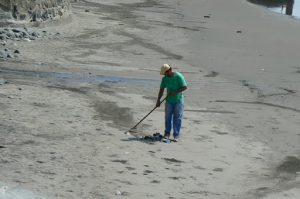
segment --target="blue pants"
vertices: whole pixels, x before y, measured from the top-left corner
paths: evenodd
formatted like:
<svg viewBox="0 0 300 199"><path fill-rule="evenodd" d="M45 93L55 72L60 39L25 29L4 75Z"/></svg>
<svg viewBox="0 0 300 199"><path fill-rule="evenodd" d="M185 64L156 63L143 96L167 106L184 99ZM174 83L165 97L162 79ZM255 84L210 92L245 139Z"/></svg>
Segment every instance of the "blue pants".
<svg viewBox="0 0 300 199"><path fill-rule="evenodd" d="M182 102L181 102L173 104L174 103L166 103L165 106L165 136L169 138L172 127L173 125L173 134L174 138L179 138L180 134L181 125L183 116L183 108L184 106Z"/></svg>

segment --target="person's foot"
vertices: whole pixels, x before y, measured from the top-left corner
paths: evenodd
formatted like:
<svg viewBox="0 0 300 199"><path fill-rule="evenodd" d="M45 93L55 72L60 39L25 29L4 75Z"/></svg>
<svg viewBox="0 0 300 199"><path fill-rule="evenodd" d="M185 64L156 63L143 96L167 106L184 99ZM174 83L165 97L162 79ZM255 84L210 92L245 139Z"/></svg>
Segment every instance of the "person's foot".
<svg viewBox="0 0 300 199"><path fill-rule="evenodd" d="M162 141L165 142L169 142L170 141L169 136L163 136Z"/></svg>
<svg viewBox="0 0 300 199"><path fill-rule="evenodd" d="M179 138L175 138L174 137L173 142L178 142L179 140Z"/></svg>

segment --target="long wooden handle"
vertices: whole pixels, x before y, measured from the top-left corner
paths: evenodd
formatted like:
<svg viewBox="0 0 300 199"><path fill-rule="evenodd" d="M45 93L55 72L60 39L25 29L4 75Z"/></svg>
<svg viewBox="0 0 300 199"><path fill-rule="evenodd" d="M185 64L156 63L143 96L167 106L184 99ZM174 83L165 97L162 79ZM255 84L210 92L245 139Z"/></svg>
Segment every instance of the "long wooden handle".
<svg viewBox="0 0 300 199"><path fill-rule="evenodd" d="M134 126L129 130L127 132L135 128L145 119L158 107L156 106L146 115ZM165 101L167 97L165 97L160 103L160 104Z"/></svg>

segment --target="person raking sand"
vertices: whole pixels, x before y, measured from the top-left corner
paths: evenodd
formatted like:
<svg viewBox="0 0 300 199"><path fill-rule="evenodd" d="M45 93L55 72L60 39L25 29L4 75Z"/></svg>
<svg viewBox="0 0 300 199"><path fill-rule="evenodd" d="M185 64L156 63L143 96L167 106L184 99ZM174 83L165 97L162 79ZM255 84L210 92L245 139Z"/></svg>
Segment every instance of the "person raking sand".
<svg viewBox="0 0 300 199"><path fill-rule="evenodd" d="M163 141L168 141L173 127L173 142L177 142L180 136L180 131L182 123L184 104L184 98L183 93L187 88L187 84L183 75L177 71L173 71L169 64L164 64L161 68L160 74L164 76L161 81L160 88L157 100L156 107L159 107L161 103L161 99L163 95L165 87L167 90L167 96L165 106L165 129L164 134Z"/></svg>

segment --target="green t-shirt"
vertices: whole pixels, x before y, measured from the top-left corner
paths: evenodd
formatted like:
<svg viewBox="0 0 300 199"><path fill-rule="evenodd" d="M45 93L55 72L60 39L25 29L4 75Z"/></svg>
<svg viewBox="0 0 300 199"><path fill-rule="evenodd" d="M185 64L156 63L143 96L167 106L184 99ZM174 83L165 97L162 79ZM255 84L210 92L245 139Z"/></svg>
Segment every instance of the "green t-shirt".
<svg viewBox="0 0 300 199"><path fill-rule="evenodd" d="M161 89L163 88L167 88L167 93L174 92L181 88L182 87L187 86L185 79L182 74L178 72L174 72L174 74L172 77L164 76L162 79L160 87ZM173 96L168 96L166 100L167 100L168 103L175 103L182 102L183 104L183 100L184 98L182 92L181 92Z"/></svg>

